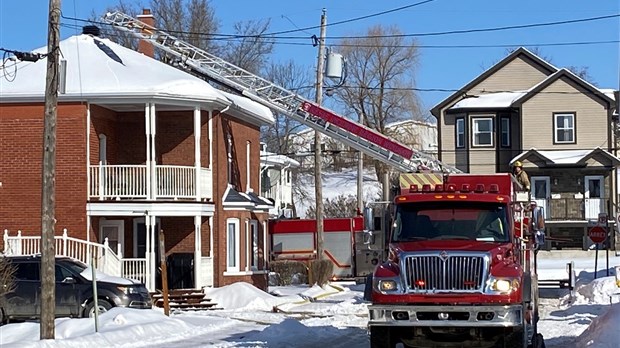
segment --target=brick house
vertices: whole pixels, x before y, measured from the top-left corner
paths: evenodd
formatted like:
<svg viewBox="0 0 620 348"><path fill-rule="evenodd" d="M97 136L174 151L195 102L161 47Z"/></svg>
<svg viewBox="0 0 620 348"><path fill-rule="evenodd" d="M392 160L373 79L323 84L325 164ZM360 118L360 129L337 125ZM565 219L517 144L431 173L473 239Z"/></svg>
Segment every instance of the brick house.
<svg viewBox="0 0 620 348"><path fill-rule="evenodd" d="M532 199L544 208L547 221L547 235L562 241L548 243L547 247L566 247L587 248L592 244L586 234L588 219L597 219L601 212L615 217L617 202L617 167L620 163L615 146L613 110L614 106L613 91L600 89L566 69L557 68L524 48L520 48L513 52L434 107L431 112L437 119L439 138L439 156L442 161L469 173L485 173L508 172L512 163L520 160L530 177Z"/></svg>
<svg viewBox="0 0 620 348"><path fill-rule="evenodd" d="M105 253L107 267L112 254L119 274L143 280L151 290L159 288L159 230L165 235L165 253L168 257L169 283L172 288L197 288L205 286L221 286L242 280L266 288L267 246L267 223L271 202L259 197L260 127L273 122L273 115L268 109L248 99L217 90L204 81L137 52L96 36L97 31L64 39L60 45L62 53L57 129L56 186L56 235L60 236L66 227L69 237L80 240L89 252L107 239L109 249ZM23 236L40 236L42 151L46 59L35 62L18 62L13 80L2 77L0 84L0 228L6 231L3 251L11 248L6 238L21 230ZM152 47L141 47L142 52L152 55Z"/></svg>

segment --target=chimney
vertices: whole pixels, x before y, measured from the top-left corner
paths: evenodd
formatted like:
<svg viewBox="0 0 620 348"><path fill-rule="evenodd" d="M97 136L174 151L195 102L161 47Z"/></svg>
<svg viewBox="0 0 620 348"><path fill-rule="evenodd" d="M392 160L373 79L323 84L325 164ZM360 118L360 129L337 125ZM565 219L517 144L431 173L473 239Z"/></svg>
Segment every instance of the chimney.
<svg viewBox="0 0 620 348"><path fill-rule="evenodd" d="M82 34L85 34L95 36L97 37L100 36L100 28L94 25L87 25L82 27L84 28L83 29Z"/></svg>
<svg viewBox="0 0 620 348"><path fill-rule="evenodd" d="M147 56L154 58L154 46L150 43L144 40L140 40L138 47L138 52L142 53ZM148 26L155 27L154 18L150 10L151 9L143 9L143 14L137 16L137 19L144 23ZM145 33L144 29L142 33Z"/></svg>

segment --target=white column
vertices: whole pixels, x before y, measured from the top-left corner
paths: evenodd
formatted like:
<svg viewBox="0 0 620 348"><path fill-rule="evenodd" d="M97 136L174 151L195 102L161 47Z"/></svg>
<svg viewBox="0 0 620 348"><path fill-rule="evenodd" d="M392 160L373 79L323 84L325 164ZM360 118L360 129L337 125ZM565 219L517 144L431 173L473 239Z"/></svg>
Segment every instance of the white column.
<svg viewBox="0 0 620 348"><path fill-rule="evenodd" d="M201 200L201 151L200 145L201 141L201 111L199 106L196 106L194 110L194 127L195 149L195 188L196 202Z"/></svg>
<svg viewBox="0 0 620 348"><path fill-rule="evenodd" d="M246 219L245 224L245 237L246 241L245 258L245 270L246 272L250 270L250 265L251 251L251 241L249 220ZM240 245L241 247L241 242Z"/></svg>
<svg viewBox="0 0 620 348"><path fill-rule="evenodd" d="M194 280L195 288L199 288L205 285L204 282L203 277L201 273L202 253L201 248L201 223L202 223L200 215L194 217L195 233L195 250L194 255L195 253L194 262Z"/></svg>
<svg viewBox="0 0 620 348"><path fill-rule="evenodd" d="M251 170L250 172L251 156L251 142L247 140L246 145L246 192L251 192L250 176Z"/></svg>
<svg viewBox="0 0 620 348"><path fill-rule="evenodd" d="M268 238L270 238L268 232L268 223L265 219L265 221L263 221L263 257L264 261L263 265L263 269L267 269L270 251L268 249Z"/></svg>
<svg viewBox="0 0 620 348"><path fill-rule="evenodd" d="M147 103L145 106L145 127L146 147L145 152L146 150L146 158L145 162L146 168L146 189L147 199L152 199L151 190L151 176L152 178L151 169L151 155L150 147L151 149L150 139L151 141L150 135L151 129L150 125L151 125L150 119L151 115L151 104ZM145 218L145 224L147 223Z"/></svg>
<svg viewBox="0 0 620 348"><path fill-rule="evenodd" d="M151 216L147 213L145 216L145 251L146 273L146 285L149 291L155 291L154 284L154 266L151 259L152 250L151 237L152 227Z"/></svg>
<svg viewBox="0 0 620 348"><path fill-rule="evenodd" d="M87 200L90 200L91 190L91 185L90 156L90 128L91 120L90 103L87 103L86 108L86 161L87 183ZM89 244L90 240L90 214L87 209L87 219L86 234L87 238L86 239ZM88 258L91 255L87 255Z"/></svg>
<svg viewBox="0 0 620 348"><path fill-rule="evenodd" d="M151 224L149 236L151 243L150 242L151 248L150 256L152 268L151 269L152 274L151 281L151 288L154 289L156 288L155 275L156 277L156 270L158 266L158 260L155 259L156 254L155 253L155 243L158 243L158 238L155 237L159 235L155 228L156 222L156 216L151 216Z"/></svg>
<svg viewBox="0 0 620 348"><path fill-rule="evenodd" d="M209 168L212 172L213 174L213 147L214 143L213 138L213 111L209 109L208 120L208 127L209 147Z"/></svg>
<svg viewBox="0 0 620 348"><path fill-rule="evenodd" d="M209 257L212 258L213 258L213 251L214 235L213 230L214 232L213 225L213 218L211 215L208 219L209 231Z"/></svg>
<svg viewBox="0 0 620 348"><path fill-rule="evenodd" d="M156 167L156 143L155 139L156 135L156 107L154 103L151 103L150 115L151 131L151 162L152 170L151 168L152 178L152 195L151 199L156 199L158 193L157 190L157 180L158 182Z"/></svg>

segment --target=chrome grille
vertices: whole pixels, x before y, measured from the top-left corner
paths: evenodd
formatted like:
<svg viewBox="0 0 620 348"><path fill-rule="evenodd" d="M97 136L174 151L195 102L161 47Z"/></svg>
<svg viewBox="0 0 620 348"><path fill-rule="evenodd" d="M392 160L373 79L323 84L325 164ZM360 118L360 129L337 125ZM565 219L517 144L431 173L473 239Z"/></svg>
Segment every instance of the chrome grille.
<svg viewBox="0 0 620 348"><path fill-rule="evenodd" d="M485 255L475 254L477 255L446 255L440 255L409 255L404 257L403 264L406 286L409 291L467 291L471 292L483 290L482 288L486 274L486 260Z"/></svg>

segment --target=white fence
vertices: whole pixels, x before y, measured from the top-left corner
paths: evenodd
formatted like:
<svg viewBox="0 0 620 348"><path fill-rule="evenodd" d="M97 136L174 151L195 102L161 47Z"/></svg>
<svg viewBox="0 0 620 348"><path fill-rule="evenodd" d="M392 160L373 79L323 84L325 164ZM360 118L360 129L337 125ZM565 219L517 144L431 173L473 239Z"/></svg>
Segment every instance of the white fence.
<svg viewBox="0 0 620 348"><path fill-rule="evenodd" d="M92 264L94 258L94 265L96 269L109 275L129 278L138 280L146 285L150 275L146 266L146 259L131 258L123 260L122 255L118 255L109 247L107 237L102 244L86 241L67 236L67 230L64 228L62 236L54 236L56 255L69 257L80 261L88 265ZM10 236L8 230L4 230L4 254L17 256L22 255L41 254L41 236L23 236L21 231L18 231L16 236Z"/></svg>

